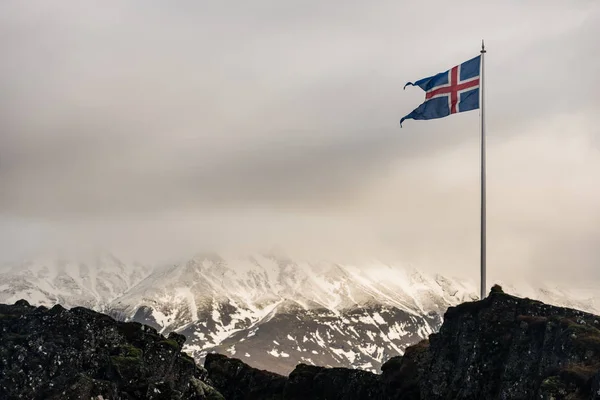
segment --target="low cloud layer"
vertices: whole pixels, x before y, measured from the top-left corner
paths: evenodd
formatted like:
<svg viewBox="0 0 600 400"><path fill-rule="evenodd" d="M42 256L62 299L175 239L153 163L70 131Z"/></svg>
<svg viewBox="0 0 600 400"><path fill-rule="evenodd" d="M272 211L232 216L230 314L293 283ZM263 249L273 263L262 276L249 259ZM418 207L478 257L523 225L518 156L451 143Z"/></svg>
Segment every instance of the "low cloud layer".
<svg viewBox="0 0 600 400"><path fill-rule="evenodd" d="M0 6L0 251L7 261L50 245L107 246L149 260L163 260L214 247L243 252L276 247L308 257L330 257L335 259L380 258L453 274L468 275L477 270L479 245L479 124L477 111L433 121L407 121L401 130L397 121L423 101L422 91L412 87L402 92L403 83L440 72L477 54L482 36L487 43L486 74L488 153L488 257L491 274L503 278L513 274L599 280L600 243L600 116L600 56L596 50L600 29L600 5L595 1L499 2L493 5L469 0L458 8L453 3L435 2L436 21L416 2L278 2L266 0L252 3L183 1L176 5L147 1L82 4L73 0L56 4L4 1Z"/></svg>

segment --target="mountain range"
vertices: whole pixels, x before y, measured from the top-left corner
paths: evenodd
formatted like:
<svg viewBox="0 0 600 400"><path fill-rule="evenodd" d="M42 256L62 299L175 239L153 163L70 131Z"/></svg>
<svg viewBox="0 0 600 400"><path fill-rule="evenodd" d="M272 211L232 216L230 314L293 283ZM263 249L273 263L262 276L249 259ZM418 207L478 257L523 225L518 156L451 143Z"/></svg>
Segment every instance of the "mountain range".
<svg viewBox="0 0 600 400"><path fill-rule="evenodd" d="M163 334L174 332L187 336L184 350L201 363L208 353L216 352L240 358L253 367L287 374L299 363L336 367L350 367L376 371L391 357L403 354L405 348L438 330L448 307L478 298L476 285L462 280L423 272L413 268L376 262L360 265L298 260L279 255L261 254L240 258L224 257L214 253L202 253L181 263L159 267L126 262L109 253L101 252L92 257L48 257L6 266L0 271L0 303L11 303L24 298L32 304L51 306L58 303L66 307L82 306L106 313L119 320L139 322L153 327ZM513 293L541 300L548 303L598 313L600 290L564 290L548 284L529 285L498 282Z"/></svg>

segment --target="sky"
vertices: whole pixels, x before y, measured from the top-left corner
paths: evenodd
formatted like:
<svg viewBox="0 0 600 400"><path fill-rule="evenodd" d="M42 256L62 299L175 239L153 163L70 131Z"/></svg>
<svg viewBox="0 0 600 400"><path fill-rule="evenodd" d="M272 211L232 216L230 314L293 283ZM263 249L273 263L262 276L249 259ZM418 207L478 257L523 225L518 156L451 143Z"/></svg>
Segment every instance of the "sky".
<svg viewBox="0 0 600 400"><path fill-rule="evenodd" d="M10 262L51 247L102 247L152 263L206 250L250 252L278 249L294 256L356 262L375 258L453 275L477 275L479 259L479 111L472 111L432 121L398 121L424 101L423 91L403 84L444 71L479 54L481 38L486 44L485 66L488 210L488 275L502 279L519 276L600 281L600 95L600 2L593 0L561 1L369 1L260 0L254 1L64 1L58 2L5 0L0 5L0 261Z"/></svg>

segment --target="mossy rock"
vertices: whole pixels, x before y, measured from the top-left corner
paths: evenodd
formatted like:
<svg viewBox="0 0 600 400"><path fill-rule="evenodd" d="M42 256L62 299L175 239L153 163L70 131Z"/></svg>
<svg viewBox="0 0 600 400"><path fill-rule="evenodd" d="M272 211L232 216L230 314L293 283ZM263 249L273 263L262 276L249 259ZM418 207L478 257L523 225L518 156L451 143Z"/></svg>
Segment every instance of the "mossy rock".
<svg viewBox="0 0 600 400"><path fill-rule="evenodd" d="M558 398L563 398L567 393L567 385L563 382L559 376L550 376L542 381L540 388L541 393L549 396L548 398L556 398L553 396L563 396Z"/></svg>
<svg viewBox="0 0 600 400"><path fill-rule="evenodd" d="M199 380L195 378L191 378L191 383L195 390L197 394L204 397L208 400L225 400L225 398L214 388Z"/></svg>
<svg viewBox="0 0 600 400"><path fill-rule="evenodd" d="M189 363L195 365L195 360L193 358L188 355L184 353L183 352L181 358L183 362Z"/></svg>
<svg viewBox="0 0 600 400"><path fill-rule="evenodd" d="M118 356L111 356L111 361L113 365L118 366L130 366L139 364L142 360L138 357Z"/></svg>
<svg viewBox="0 0 600 400"><path fill-rule="evenodd" d="M134 346L128 344L124 346L122 346L122 355L126 357L135 358L141 358L143 354L142 350Z"/></svg>
<svg viewBox="0 0 600 400"><path fill-rule="evenodd" d="M588 325L580 324L567 318L561 318L559 321L560 325L565 328L565 334L569 336L575 346L581 350L593 351L597 357L600 357L600 330L594 327Z"/></svg>
<svg viewBox="0 0 600 400"><path fill-rule="evenodd" d="M179 345L175 340L169 339L165 339L158 342L159 345L167 346L173 349L178 351L180 350L180 346Z"/></svg>
<svg viewBox="0 0 600 400"><path fill-rule="evenodd" d="M140 375L140 371L143 365L141 358L137 357L117 356L111 356L110 359L113 366L121 377L123 378L139 376Z"/></svg>

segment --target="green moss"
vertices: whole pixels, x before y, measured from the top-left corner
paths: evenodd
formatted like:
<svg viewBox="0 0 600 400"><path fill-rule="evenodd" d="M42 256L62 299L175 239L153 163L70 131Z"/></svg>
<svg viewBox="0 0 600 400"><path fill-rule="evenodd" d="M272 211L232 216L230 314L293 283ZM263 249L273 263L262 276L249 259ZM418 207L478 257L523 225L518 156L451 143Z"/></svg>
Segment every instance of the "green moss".
<svg viewBox="0 0 600 400"><path fill-rule="evenodd" d="M142 365L142 350L131 345L127 344L119 348L119 355L111 356L111 362L121 374L128 374Z"/></svg>
<svg viewBox="0 0 600 400"><path fill-rule="evenodd" d="M567 318L560 319L561 326L566 327L565 333L572 338L574 344L578 346L583 350L590 350L600 354L600 330L591 326L577 323Z"/></svg>
<svg viewBox="0 0 600 400"><path fill-rule="evenodd" d="M554 387L554 388L562 386L563 384L559 377L557 376L552 376L543 380L542 385L542 386L549 387Z"/></svg>
<svg viewBox="0 0 600 400"><path fill-rule="evenodd" d="M189 363L195 365L195 360L191 357L185 353L182 353L181 360L187 363Z"/></svg>
<svg viewBox="0 0 600 400"><path fill-rule="evenodd" d="M566 394L566 389L565 391L566 386L559 376L551 376L543 380L540 388L543 393L559 395L563 395Z"/></svg>
<svg viewBox="0 0 600 400"><path fill-rule="evenodd" d="M165 339L159 342L160 345L165 345L172 348L176 350L179 350L179 345L175 340Z"/></svg>
<svg viewBox="0 0 600 400"><path fill-rule="evenodd" d="M563 318L557 318L557 322L559 322L561 326L567 329L575 330L580 331L594 331L600 333L600 332L597 328L591 327L587 325L578 323L569 318Z"/></svg>
<svg viewBox="0 0 600 400"><path fill-rule="evenodd" d="M112 364L120 370L127 369L131 369L129 368L136 367L139 363L140 365L141 359L138 357L116 356L111 356L111 360Z"/></svg>
<svg viewBox="0 0 600 400"><path fill-rule="evenodd" d="M123 349L123 353L125 357L140 358L141 358L143 353L142 350L134 346L130 345L126 345L121 349Z"/></svg>
<svg viewBox="0 0 600 400"><path fill-rule="evenodd" d="M197 379L192 377L191 379L191 383L195 390L197 394L204 398L208 400L226 400L216 389Z"/></svg>

